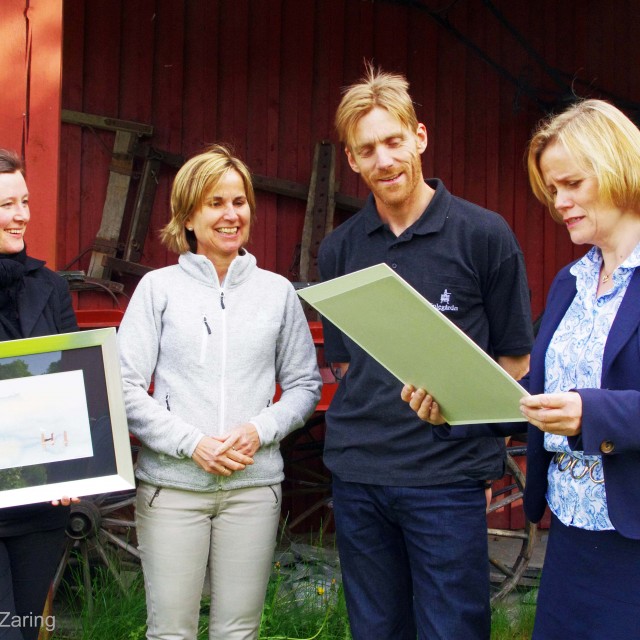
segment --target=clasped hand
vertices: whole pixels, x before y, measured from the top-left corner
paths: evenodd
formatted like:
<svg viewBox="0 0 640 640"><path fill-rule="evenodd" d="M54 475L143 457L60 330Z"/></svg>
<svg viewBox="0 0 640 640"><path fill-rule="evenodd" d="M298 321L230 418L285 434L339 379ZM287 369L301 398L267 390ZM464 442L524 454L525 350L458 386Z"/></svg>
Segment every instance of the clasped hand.
<svg viewBox="0 0 640 640"><path fill-rule="evenodd" d="M235 428L223 436L206 436L201 439L191 457L201 468L209 473L225 477L231 476L234 472L242 470L253 463L253 457L260 446L260 440L254 424L246 423Z"/></svg>

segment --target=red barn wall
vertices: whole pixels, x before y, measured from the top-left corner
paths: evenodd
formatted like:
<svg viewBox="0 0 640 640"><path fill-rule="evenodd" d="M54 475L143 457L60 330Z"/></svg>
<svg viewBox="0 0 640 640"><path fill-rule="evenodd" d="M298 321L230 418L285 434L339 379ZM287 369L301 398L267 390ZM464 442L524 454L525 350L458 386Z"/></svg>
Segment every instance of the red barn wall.
<svg viewBox="0 0 640 640"><path fill-rule="evenodd" d="M429 131L429 145L424 157L425 174L441 177L452 192L500 212L515 231L526 256L534 314L540 313L551 278L563 264L582 254L529 193L522 157L532 128L548 109L567 99L572 89L584 96L609 97L632 110L632 101L639 93L640 75L633 64L640 14L633 0L536 1L428 0L403 1L365 0L64 0L63 108L154 125L153 147L188 157L213 141L229 142L255 173L307 184L310 179L315 142L328 139L337 143L331 122L343 87L361 76L364 58L408 76L419 116ZM113 134L63 124L61 148L59 230L60 264L87 269L89 254L76 258L90 247L99 226L106 191ZM260 191L257 221L250 249L262 265L295 280L294 258L302 233L305 203ZM167 220L172 169L161 173L142 263L156 267L176 261L157 241L157 231ZM340 152L336 175L341 193L363 197L366 191ZM337 222L349 214L337 211Z"/></svg>
<svg viewBox="0 0 640 640"><path fill-rule="evenodd" d="M62 20L63 0L3 0L0 4L0 50L2 54L2 66L0 73L3 89L2 101L0 105L0 147L17 151L24 158L26 176L30 192L30 203L38 221L30 228L27 239L30 254L46 259L54 269L57 262L57 244L58 156L59 152L62 36Z"/></svg>

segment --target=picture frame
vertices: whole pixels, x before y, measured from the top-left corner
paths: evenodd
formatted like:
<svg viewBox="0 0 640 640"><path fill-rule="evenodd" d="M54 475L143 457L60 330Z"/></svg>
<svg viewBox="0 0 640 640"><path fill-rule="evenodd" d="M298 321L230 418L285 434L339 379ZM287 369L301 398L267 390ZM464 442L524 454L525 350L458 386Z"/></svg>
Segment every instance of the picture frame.
<svg viewBox="0 0 640 640"><path fill-rule="evenodd" d="M58 500L64 496L79 497L135 488L131 447L123 396L115 327L0 342L0 508Z"/></svg>

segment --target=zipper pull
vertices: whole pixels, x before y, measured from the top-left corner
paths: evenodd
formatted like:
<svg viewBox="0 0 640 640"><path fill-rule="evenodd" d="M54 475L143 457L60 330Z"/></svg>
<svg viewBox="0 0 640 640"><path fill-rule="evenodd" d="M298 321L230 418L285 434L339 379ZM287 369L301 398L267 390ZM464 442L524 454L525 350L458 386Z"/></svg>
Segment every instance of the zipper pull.
<svg viewBox="0 0 640 640"><path fill-rule="evenodd" d="M211 331L209 324L208 324L206 316L203 316L203 321L209 335L211 335L212 332Z"/></svg>
<svg viewBox="0 0 640 640"><path fill-rule="evenodd" d="M221 291L220 296L221 308L224 309L225 309L224 298L224 293L225 292Z"/></svg>

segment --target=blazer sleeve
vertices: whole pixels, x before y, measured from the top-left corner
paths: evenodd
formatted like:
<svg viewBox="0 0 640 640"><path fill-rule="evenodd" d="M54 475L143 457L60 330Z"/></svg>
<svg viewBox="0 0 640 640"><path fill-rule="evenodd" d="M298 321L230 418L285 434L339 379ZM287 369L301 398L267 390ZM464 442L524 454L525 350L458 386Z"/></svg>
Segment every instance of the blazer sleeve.
<svg viewBox="0 0 640 640"><path fill-rule="evenodd" d="M570 446L575 450L581 450L590 455L615 456L631 452L640 454L640 429L638 423L640 416L640 392L635 390L581 389L576 391L581 395L583 406L581 435L569 439Z"/></svg>
<svg viewBox="0 0 640 640"><path fill-rule="evenodd" d="M56 274L52 274L55 276L54 281L59 308L59 332L64 333L77 331L79 330L73 306L68 284L64 279Z"/></svg>

